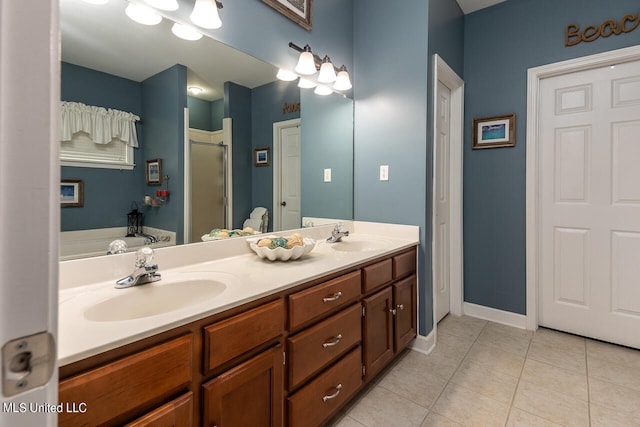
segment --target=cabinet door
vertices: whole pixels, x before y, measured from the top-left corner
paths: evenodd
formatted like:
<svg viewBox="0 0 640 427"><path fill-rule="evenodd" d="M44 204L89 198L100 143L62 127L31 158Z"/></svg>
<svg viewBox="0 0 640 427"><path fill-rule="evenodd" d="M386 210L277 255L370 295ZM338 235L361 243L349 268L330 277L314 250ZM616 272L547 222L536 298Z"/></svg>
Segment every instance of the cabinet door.
<svg viewBox="0 0 640 427"><path fill-rule="evenodd" d="M283 360L282 347L280 345L264 352L213 379L203 385L203 426L232 427L238 426L267 427L277 427L283 425Z"/></svg>
<svg viewBox="0 0 640 427"><path fill-rule="evenodd" d="M393 285L393 296L395 313L394 318L394 348L396 353L400 351L406 347L408 343L416 337L417 326L416 311L416 275L411 276L398 282Z"/></svg>
<svg viewBox="0 0 640 427"><path fill-rule="evenodd" d="M131 423L124 427L167 427L190 426L194 423L192 421L193 415L193 393L189 392L162 406L146 415Z"/></svg>
<svg viewBox="0 0 640 427"><path fill-rule="evenodd" d="M363 357L365 368L365 381L367 381L380 371L394 356L393 340L392 291L390 286L363 300L364 311L363 324Z"/></svg>

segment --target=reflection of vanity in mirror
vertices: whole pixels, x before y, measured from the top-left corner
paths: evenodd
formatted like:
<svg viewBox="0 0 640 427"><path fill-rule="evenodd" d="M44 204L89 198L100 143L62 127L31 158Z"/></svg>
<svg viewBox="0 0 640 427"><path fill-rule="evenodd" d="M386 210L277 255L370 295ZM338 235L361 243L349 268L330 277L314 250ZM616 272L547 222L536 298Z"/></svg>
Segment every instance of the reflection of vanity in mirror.
<svg viewBox="0 0 640 427"><path fill-rule="evenodd" d="M341 95L320 96L291 82L276 81L276 68L205 36L197 41L184 41L173 36L166 18L158 26L148 27L130 21L124 14L125 0L113 0L104 5L92 5L79 0L61 0L62 62L61 100L131 112L142 119L136 126L141 147L134 149L134 169L62 166L61 178L83 180L84 202L82 207L61 208L62 243L66 234L108 229L126 230L128 213L135 207L144 214L145 229L172 239L168 244L200 242L202 235L214 228L241 228L255 207L265 207L269 213L269 231L300 227L302 217L353 218L353 101ZM145 162L152 159L162 159L162 174L170 176L167 203L145 206L144 196L155 197L156 191L166 187L149 185L145 181ZM267 148L268 164L255 163L254 150ZM187 86L205 89L200 95L187 95ZM62 259L79 258L61 248ZM85 256L104 254L84 249Z"/></svg>

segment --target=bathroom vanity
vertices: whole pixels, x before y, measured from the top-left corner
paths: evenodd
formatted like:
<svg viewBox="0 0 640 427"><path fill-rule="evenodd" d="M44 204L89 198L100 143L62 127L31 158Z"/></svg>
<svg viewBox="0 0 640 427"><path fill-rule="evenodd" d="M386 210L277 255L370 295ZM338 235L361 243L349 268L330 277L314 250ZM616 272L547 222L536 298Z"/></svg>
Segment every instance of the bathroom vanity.
<svg viewBox="0 0 640 427"><path fill-rule="evenodd" d="M163 281L125 290L112 290L108 281L84 285L72 284L61 291L60 326L60 369L59 402L77 410L60 413L58 425L205 426L311 426L324 424L384 369L416 336L416 264L417 228L353 222L348 224L352 235L333 245L323 241L330 227L296 230L320 241L316 248L302 259L288 262L269 262L250 253L244 240L224 242L209 243L170 248L157 254ZM157 286L166 280L165 289L213 280L226 286L215 295L174 307L146 311L137 308L144 286ZM91 265L64 266L62 276L97 266L99 259ZM134 301L133 308L116 309L128 298ZM168 290L169 299L180 305L182 299ZM105 269L117 260L102 256ZM115 300L113 312L99 308Z"/></svg>

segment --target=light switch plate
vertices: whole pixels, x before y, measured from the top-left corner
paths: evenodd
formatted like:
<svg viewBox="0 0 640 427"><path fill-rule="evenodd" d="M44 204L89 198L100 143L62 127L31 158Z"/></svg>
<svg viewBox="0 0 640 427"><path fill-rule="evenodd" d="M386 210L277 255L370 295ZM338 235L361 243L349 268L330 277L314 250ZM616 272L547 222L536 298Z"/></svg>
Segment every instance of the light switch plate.
<svg viewBox="0 0 640 427"><path fill-rule="evenodd" d="M389 166L387 165L381 165L380 168L380 181L388 181L389 179Z"/></svg>
<svg viewBox="0 0 640 427"><path fill-rule="evenodd" d="M324 170L324 182L331 182L331 169L329 168L325 169Z"/></svg>

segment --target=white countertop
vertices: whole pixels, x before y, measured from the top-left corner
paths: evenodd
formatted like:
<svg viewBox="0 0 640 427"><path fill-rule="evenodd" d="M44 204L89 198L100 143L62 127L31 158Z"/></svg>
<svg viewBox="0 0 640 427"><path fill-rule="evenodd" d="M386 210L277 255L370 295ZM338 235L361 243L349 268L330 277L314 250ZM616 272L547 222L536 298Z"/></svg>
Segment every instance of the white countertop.
<svg viewBox="0 0 640 427"><path fill-rule="evenodd" d="M324 241L334 226L324 226L273 233L285 237L295 232L317 240L316 246L309 254L298 260L284 262L263 260L253 253L243 238L178 246L156 250L154 262L158 263L162 281L126 289L114 289L115 280L132 273L134 254L124 254L69 261L60 263L59 319L58 326L58 363L62 366L235 307L260 298L399 250L419 244L419 227L385 224L344 221L344 227L350 231L350 236L343 239L345 243L374 242L373 249L365 251L340 251L341 243L331 244ZM127 300L126 294L134 301L158 286L180 286L177 281L211 279L226 284L226 289L217 296L190 304L184 308L130 320L100 321L88 320L87 309L112 298Z"/></svg>

